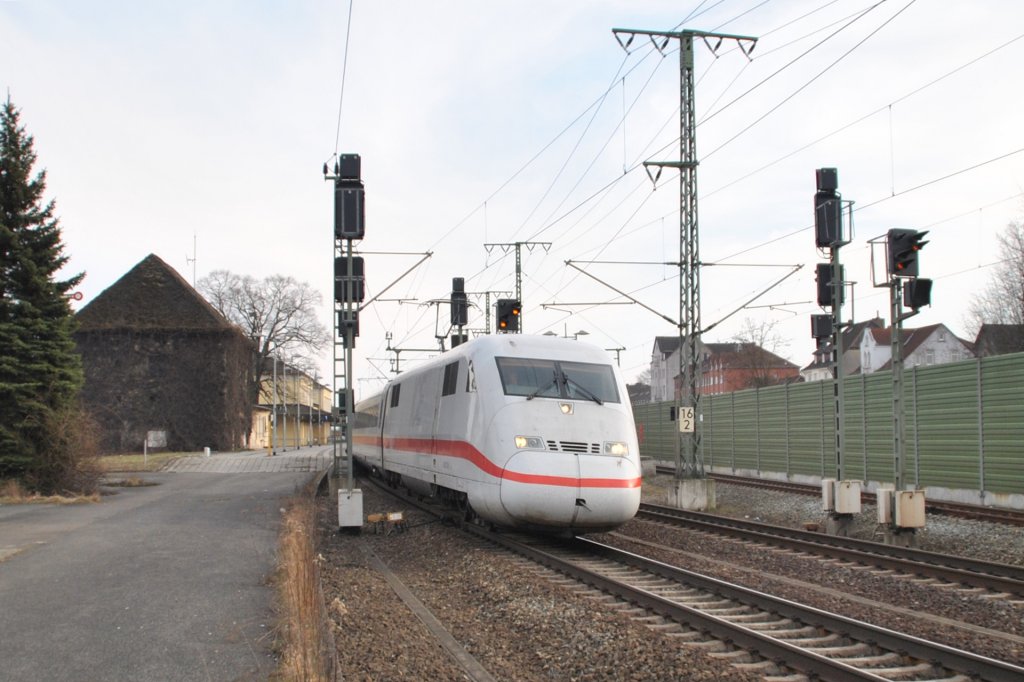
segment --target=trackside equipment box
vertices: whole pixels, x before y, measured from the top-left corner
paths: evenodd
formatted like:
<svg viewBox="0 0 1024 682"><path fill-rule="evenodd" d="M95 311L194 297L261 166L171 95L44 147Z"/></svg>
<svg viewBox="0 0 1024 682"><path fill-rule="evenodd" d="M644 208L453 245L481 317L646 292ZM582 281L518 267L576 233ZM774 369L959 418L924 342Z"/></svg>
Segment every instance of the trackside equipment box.
<svg viewBox="0 0 1024 682"><path fill-rule="evenodd" d="M363 506L362 491L359 489L348 490L342 489L338 491L338 515L340 528L361 528L363 519Z"/></svg>

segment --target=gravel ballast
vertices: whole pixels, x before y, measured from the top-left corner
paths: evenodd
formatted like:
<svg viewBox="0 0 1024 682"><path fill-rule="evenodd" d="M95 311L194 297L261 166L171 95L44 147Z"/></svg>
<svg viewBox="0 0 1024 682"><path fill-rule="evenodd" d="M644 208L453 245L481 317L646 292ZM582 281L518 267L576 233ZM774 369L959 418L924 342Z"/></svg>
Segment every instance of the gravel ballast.
<svg viewBox="0 0 1024 682"><path fill-rule="evenodd" d="M758 675L742 672L702 650L653 632L645 626L577 591L551 582L547 572L433 520L368 486L364 487L364 514L404 510L408 529L379 535L367 525L359 536L336 533L336 507L322 500L322 580L344 680L469 680L467 673L373 566L372 556L380 559L478 663L497 680L676 680L761 679ZM778 595L956 645L964 636L958 628L919 624L907 613L881 610L864 604L869 598L931 609L949 618L1021 635L1024 609L904 581L897 581L811 559L795 558L722 540L634 521L612 534L594 537L662 560L753 587L761 584ZM1024 565L1024 554L1019 529L945 517L930 517L919 546L934 551L965 551L977 558ZM820 500L718 483L719 513L795 527L821 519ZM1019 644L991 642L981 634L970 646L987 647L982 653L1017 662L1024 654ZM661 502L668 478L645 480L644 501ZM873 508L865 509L852 534L870 539L874 535ZM821 592L799 587L797 579L822 586ZM680 549L657 550L658 544Z"/></svg>

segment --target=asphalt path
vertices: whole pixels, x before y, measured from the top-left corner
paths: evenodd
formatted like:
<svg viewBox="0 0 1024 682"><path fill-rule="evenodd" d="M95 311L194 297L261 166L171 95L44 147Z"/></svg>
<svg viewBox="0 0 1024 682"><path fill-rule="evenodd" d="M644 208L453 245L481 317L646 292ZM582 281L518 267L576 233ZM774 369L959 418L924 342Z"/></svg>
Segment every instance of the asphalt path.
<svg viewBox="0 0 1024 682"><path fill-rule="evenodd" d="M323 448L303 448L259 462L260 472L247 471L264 452L206 457L206 469L192 462L188 471L135 475L158 485L120 489L97 504L0 506L0 680L264 680L275 670L272 572L284 502L328 464L328 451Z"/></svg>

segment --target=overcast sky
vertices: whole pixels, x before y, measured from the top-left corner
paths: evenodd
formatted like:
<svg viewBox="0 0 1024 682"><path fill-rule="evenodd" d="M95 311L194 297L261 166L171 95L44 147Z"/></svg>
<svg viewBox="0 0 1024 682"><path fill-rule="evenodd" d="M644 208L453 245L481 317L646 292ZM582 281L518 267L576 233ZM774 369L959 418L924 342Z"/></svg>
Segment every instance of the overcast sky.
<svg viewBox="0 0 1024 682"><path fill-rule="evenodd" d="M933 0L723 0L717 1L354 1L342 93L349 2L158 2L0 0L0 85L22 112L61 219L71 272L85 271L82 306L152 252L190 280L220 269L258 277L282 273L310 283L324 294L322 321L329 326L333 271L332 192L320 169L336 152L361 154L367 204L366 270L369 295L379 293L428 251L434 255L362 314L355 374L364 397L391 374L394 345L408 368L448 330L448 308L428 303L449 296L452 276L465 277L469 292L514 290L514 255L489 244L550 242L522 251L524 318L527 333L587 334L586 341L615 350L629 381L647 368L655 335L676 335L679 287L677 267L679 239L677 174L668 169L654 188L640 163L678 159L679 58L672 42L663 57L640 37L625 52L613 38L612 27L658 30L696 29L760 37L750 61L728 41L717 52L698 40L695 51L700 246L702 269L702 326L717 322L800 264L802 270L705 334L705 341L730 341L747 321L771 323L787 343L779 353L802 367L810 362L815 263L827 259L814 249L812 201L818 167L837 167L842 197L855 202L852 242L840 252L856 292L843 317L888 317L888 290L872 287L870 240L895 227L930 230L920 274L934 278L933 305L906 326L944 323L963 337L970 295L986 284L998 259L997 236L1009 221L1024 216L1024 87L1024 3L1014 0L950 3ZM625 301L612 288L629 292L656 313ZM484 328L482 311L473 310L469 327ZM332 373L329 349L320 360L323 374ZM577 260L592 278L564 264Z"/></svg>

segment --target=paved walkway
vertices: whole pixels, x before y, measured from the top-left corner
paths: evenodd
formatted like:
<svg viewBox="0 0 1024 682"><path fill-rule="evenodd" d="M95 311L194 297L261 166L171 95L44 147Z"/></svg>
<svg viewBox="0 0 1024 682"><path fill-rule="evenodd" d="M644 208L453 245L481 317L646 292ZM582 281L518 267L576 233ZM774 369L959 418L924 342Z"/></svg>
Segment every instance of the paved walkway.
<svg viewBox="0 0 1024 682"><path fill-rule="evenodd" d="M183 457L170 463L163 471L179 473L284 473L324 471L330 467L333 457L333 446L312 446L285 451L278 449L276 455L268 456L266 450L234 453L215 453L208 457L202 456Z"/></svg>
<svg viewBox="0 0 1024 682"><path fill-rule="evenodd" d="M271 677L276 667L272 579L282 510L288 498L331 462L332 449L324 446L281 452L272 458L257 452L187 458L165 472L137 474L153 486L118 489L95 505L0 505L0 680L38 681L123 680L189 680L262 681Z"/></svg>

